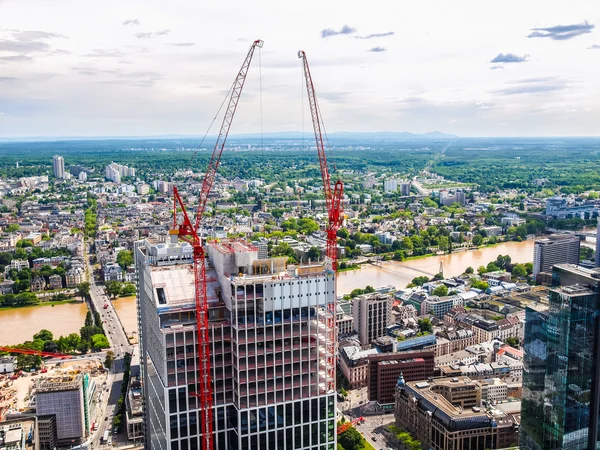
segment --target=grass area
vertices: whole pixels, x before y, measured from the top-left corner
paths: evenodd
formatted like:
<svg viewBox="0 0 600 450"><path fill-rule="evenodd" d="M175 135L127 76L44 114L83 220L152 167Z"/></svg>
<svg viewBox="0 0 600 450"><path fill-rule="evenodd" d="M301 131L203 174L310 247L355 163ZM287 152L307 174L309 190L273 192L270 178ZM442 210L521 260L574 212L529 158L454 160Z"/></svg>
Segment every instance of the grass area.
<svg viewBox="0 0 600 450"><path fill-rule="evenodd" d="M69 304L79 304L83 303L79 300L75 300L71 299L69 300L60 301L42 302L37 305L31 305L11 307L0 307L0 311L12 310L16 309L27 308L33 308L43 306L51 306Z"/></svg>
<svg viewBox="0 0 600 450"><path fill-rule="evenodd" d="M366 439L364 442L364 449L367 450L376 450L376 448L371 445Z"/></svg>
<svg viewBox="0 0 600 450"><path fill-rule="evenodd" d="M356 270L360 270L361 269L361 265L357 265L356 267L349 267L342 269L339 268L338 267L337 272L344 272Z"/></svg>

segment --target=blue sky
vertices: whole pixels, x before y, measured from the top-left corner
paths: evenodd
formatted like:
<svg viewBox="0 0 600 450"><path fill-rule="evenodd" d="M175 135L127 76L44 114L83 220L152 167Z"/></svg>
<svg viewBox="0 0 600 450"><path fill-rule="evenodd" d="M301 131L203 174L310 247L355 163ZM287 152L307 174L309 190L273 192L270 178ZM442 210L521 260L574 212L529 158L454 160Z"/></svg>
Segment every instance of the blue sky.
<svg viewBox="0 0 600 450"><path fill-rule="evenodd" d="M407 2L309 1L300 2L237 1L218 2L137 0L92 2L69 0L0 0L0 136L76 136L176 134L203 134L215 114L253 39L265 40L263 51L256 53L233 129L233 133L268 132L311 130L296 50L307 51L327 131L397 131L424 132L435 130L466 136L575 136L600 134L600 11L595 1L519 1L489 2L456 0Z"/></svg>

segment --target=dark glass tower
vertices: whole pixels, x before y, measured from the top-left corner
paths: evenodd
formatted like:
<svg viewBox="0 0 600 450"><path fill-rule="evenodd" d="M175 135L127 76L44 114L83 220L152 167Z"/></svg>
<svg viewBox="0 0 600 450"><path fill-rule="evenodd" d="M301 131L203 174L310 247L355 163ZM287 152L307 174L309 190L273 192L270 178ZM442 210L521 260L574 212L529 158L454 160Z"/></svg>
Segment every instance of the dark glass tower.
<svg viewBox="0 0 600 450"><path fill-rule="evenodd" d="M600 305L598 272L571 265L557 265L553 271L553 280L556 285L550 290L549 304L539 308L527 308L526 314L521 437L521 447L527 449L597 449L600 383L598 346L600 335L598 316Z"/></svg>

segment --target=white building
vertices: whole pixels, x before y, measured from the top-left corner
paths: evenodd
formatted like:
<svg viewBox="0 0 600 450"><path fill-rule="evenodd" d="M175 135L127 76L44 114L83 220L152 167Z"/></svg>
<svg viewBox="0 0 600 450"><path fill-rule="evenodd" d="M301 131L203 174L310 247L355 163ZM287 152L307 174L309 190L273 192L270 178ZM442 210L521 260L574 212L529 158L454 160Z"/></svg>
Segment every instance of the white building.
<svg viewBox="0 0 600 450"><path fill-rule="evenodd" d="M546 238L536 240L534 246L533 276L536 277L539 272L551 272L554 264L579 264L580 240L576 235L567 234L565 235L557 235L551 235Z"/></svg>
<svg viewBox="0 0 600 450"><path fill-rule="evenodd" d="M354 327L359 336L359 339L362 345L368 345L374 340L387 334L387 328L391 322L392 296L385 294L365 294L354 298L353 304Z"/></svg>
<svg viewBox="0 0 600 450"><path fill-rule="evenodd" d="M14 372L16 364L16 358L11 356L2 356L4 357L0 357L0 374Z"/></svg>
<svg viewBox="0 0 600 450"><path fill-rule="evenodd" d="M395 179L384 180L384 191L387 192L396 192L398 189L398 181L399 180Z"/></svg>
<svg viewBox="0 0 600 450"><path fill-rule="evenodd" d="M53 173L55 178L57 178L61 179L65 178L64 159L62 156L56 155L53 158Z"/></svg>

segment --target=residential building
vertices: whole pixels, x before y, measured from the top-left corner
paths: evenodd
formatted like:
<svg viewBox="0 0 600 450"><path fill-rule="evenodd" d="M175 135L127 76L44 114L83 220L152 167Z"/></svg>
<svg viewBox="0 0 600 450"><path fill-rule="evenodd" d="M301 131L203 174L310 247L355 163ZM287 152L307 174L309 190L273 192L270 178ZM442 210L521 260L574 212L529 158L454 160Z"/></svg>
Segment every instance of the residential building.
<svg viewBox="0 0 600 450"><path fill-rule="evenodd" d="M53 158L53 173L55 178L61 179L65 178L64 158L62 156L56 155Z"/></svg>
<svg viewBox="0 0 600 450"><path fill-rule="evenodd" d="M66 279L66 284L67 288L74 288L85 281L85 270L81 267L75 267L68 270L65 275Z"/></svg>
<svg viewBox="0 0 600 450"><path fill-rule="evenodd" d="M14 372L16 365L16 357L12 356L3 356L1 357L0 358L0 374L5 373L10 373Z"/></svg>
<svg viewBox="0 0 600 450"><path fill-rule="evenodd" d="M108 263L103 265L102 269L103 273L103 277L105 282L110 281L123 281L123 271L121 267L116 263Z"/></svg>
<svg viewBox="0 0 600 450"><path fill-rule="evenodd" d="M563 235L555 234L543 239L536 240L534 246L533 277L535 278L539 272L552 272L552 266L556 264L579 264L580 240L576 235L568 234Z"/></svg>
<svg viewBox="0 0 600 450"><path fill-rule="evenodd" d="M368 397L369 401L376 401L381 405L393 405L395 400L395 391L398 378L402 375L406 381L418 381L425 380L434 375L435 362L434 361L434 351L422 351L395 353L386 353L368 356L368 375L367 379Z"/></svg>
<svg viewBox="0 0 600 450"><path fill-rule="evenodd" d="M364 345L370 344L374 340L379 337L387 335L387 328L391 321L392 296L388 294L375 294L366 294L356 297L353 301L353 311L355 331L358 333L360 342Z"/></svg>
<svg viewBox="0 0 600 450"><path fill-rule="evenodd" d="M398 181L399 180L395 179L384 180L384 192L396 192L398 189Z"/></svg>
<svg viewBox="0 0 600 450"><path fill-rule="evenodd" d="M30 288L32 292L41 291L45 289L46 287L46 283L44 277L40 276L36 276L31 280L30 284Z"/></svg>
<svg viewBox="0 0 600 450"><path fill-rule="evenodd" d="M409 182L404 182L400 184L400 190L401 196L410 196L411 187L411 183Z"/></svg>
<svg viewBox="0 0 600 450"><path fill-rule="evenodd" d="M397 384L395 413L396 425L411 433L413 437L421 442L422 448L437 450L462 449L476 449L480 450L518 446L519 440L519 404L505 411L497 409L483 409L479 407L481 393L476 383L465 377L455 377L416 382L409 382L399 379Z"/></svg>
<svg viewBox="0 0 600 450"><path fill-rule="evenodd" d="M19 272L24 268L29 268L30 266L28 260L24 260L14 259L9 264L5 266L5 274L7 274L13 269L17 270Z"/></svg>
<svg viewBox="0 0 600 450"><path fill-rule="evenodd" d="M554 287L550 290L549 305L530 305L526 310L524 349L522 448L531 449L564 448L595 449L599 446L598 423L600 408L600 372L599 357L600 323L597 317L600 304L598 269L583 269L573 265L561 264L554 267L553 274Z"/></svg>
<svg viewBox="0 0 600 450"><path fill-rule="evenodd" d="M54 274L49 277L49 288L53 290L62 289L62 278L59 274Z"/></svg>
<svg viewBox="0 0 600 450"><path fill-rule="evenodd" d="M143 183L139 183L136 188L138 195L145 195L149 193L150 187L148 184Z"/></svg>
<svg viewBox="0 0 600 450"><path fill-rule="evenodd" d="M327 449L336 447L335 333L330 326L329 312L335 301L334 274L321 266L286 266L286 258L258 259L258 249L243 241L224 240L205 245L208 256L206 270L209 327L208 331L213 387L214 449L292 448L297 449ZM172 234L169 242L149 238L135 243L135 255L139 294L138 309L140 332L142 386L144 397L145 449L156 450L201 448L199 422L202 418L197 400L192 394L197 392L195 292L191 245L177 242L177 234Z"/></svg>

